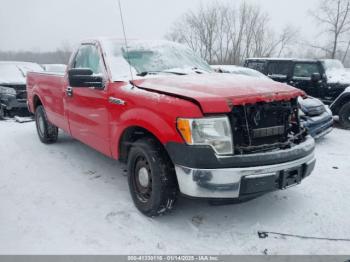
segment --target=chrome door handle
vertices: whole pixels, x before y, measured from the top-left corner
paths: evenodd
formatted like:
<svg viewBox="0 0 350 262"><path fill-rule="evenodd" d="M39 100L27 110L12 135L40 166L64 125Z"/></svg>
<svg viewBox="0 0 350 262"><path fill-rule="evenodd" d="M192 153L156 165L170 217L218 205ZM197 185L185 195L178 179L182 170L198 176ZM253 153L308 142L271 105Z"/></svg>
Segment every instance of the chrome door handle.
<svg viewBox="0 0 350 262"><path fill-rule="evenodd" d="M74 96L73 95L73 88L69 86L68 86L66 90L66 95L70 97Z"/></svg>

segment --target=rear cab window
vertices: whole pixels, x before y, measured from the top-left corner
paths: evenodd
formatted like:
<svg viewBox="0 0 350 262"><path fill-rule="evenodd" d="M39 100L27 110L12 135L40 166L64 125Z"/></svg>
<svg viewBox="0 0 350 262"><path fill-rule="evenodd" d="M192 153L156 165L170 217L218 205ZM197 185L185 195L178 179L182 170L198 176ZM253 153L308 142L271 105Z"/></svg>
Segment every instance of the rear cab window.
<svg viewBox="0 0 350 262"><path fill-rule="evenodd" d="M290 75L292 67L292 63L288 61L272 61L268 63L267 72L268 76L273 79L283 80L287 80Z"/></svg>

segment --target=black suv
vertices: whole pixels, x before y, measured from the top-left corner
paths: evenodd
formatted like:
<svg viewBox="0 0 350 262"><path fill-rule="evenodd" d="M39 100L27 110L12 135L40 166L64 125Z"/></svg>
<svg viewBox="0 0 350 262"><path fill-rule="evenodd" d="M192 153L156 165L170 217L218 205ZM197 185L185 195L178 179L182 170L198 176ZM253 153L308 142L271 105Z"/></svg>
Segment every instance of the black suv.
<svg viewBox="0 0 350 262"><path fill-rule="evenodd" d="M27 108L26 75L28 71L43 71L43 68L37 64L33 63L21 62L0 62L0 120L5 118L5 116L13 116L16 114L29 115Z"/></svg>
<svg viewBox="0 0 350 262"><path fill-rule="evenodd" d="M283 82L303 90L309 95L318 98L328 105L329 105L334 115L338 115L342 126L346 128L350 128L350 72L344 69L344 67L340 61L331 59L319 60L291 59L255 58L250 58L245 61L244 66L253 69L257 70L276 81Z"/></svg>

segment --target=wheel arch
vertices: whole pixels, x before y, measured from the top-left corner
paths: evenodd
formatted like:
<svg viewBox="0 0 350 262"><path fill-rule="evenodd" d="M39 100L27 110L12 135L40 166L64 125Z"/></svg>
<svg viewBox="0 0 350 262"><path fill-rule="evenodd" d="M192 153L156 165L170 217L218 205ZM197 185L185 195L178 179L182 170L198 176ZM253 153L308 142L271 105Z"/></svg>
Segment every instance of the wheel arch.
<svg viewBox="0 0 350 262"><path fill-rule="evenodd" d="M119 140L118 147L118 157L120 162L126 163L128 159L128 155L133 143L140 139L147 137L151 138L158 142L159 144L166 154L168 154L168 153L164 146L158 137L151 131L141 126L136 125L134 126L130 126L125 129L122 133Z"/></svg>
<svg viewBox="0 0 350 262"><path fill-rule="evenodd" d="M167 143L174 142L183 143L183 139L176 129L176 118L154 112L146 108L134 108L136 109L127 110L118 117L118 121L111 121L111 149L113 158L120 160L125 160L127 157L128 150L131 143L142 137L147 136L152 137L161 144L163 149Z"/></svg>
<svg viewBox="0 0 350 262"><path fill-rule="evenodd" d="M345 92L347 93L343 93L330 107L330 108L334 115L338 115L341 108L346 104L350 102L350 92Z"/></svg>
<svg viewBox="0 0 350 262"><path fill-rule="evenodd" d="M40 99L39 95L35 94L33 95L32 104L33 108L32 109L34 114L38 106L43 105L41 98Z"/></svg>

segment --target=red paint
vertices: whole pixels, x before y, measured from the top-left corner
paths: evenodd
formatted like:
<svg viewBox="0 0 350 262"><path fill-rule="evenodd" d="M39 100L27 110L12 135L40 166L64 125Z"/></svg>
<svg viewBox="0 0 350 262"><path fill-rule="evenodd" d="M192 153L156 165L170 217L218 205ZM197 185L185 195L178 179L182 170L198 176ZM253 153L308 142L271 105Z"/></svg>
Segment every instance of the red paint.
<svg viewBox="0 0 350 262"><path fill-rule="evenodd" d="M215 73L211 74L179 76L175 76L164 78L156 78L134 81L135 85L145 89L189 98L197 101L200 105L204 113L226 113L232 110L227 102L234 105L254 104L258 102L268 102L285 100L289 100L295 97L306 95L303 91L287 85L276 82L262 80L254 78L228 74L218 74Z"/></svg>
<svg viewBox="0 0 350 262"><path fill-rule="evenodd" d="M122 135L129 127L141 127L147 130L157 137L164 144L171 142L185 143L176 129L176 121L177 117L199 118L206 114L221 114L231 112L231 105L240 105L261 102L267 102L279 100L288 100L304 94L302 91L286 85L267 81L263 81L222 74L209 74L185 76L175 76L138 80L134 81L135 87L126 82L112 82L108 80L105 90L94 90L86 88L74 88L72 97L67 96L66 89L68 85L67 74L63 76L35 73L29 73L27 79L28 102L30 111L34 113L35 99L40 99L46 111L49 121L84 143L107 155L118 159L119 153L119 143ZM109 103L109 96L124 100L127 103L123 106ZM105 73L107 79L110 79L109 69L107 68Z"/></svg>

